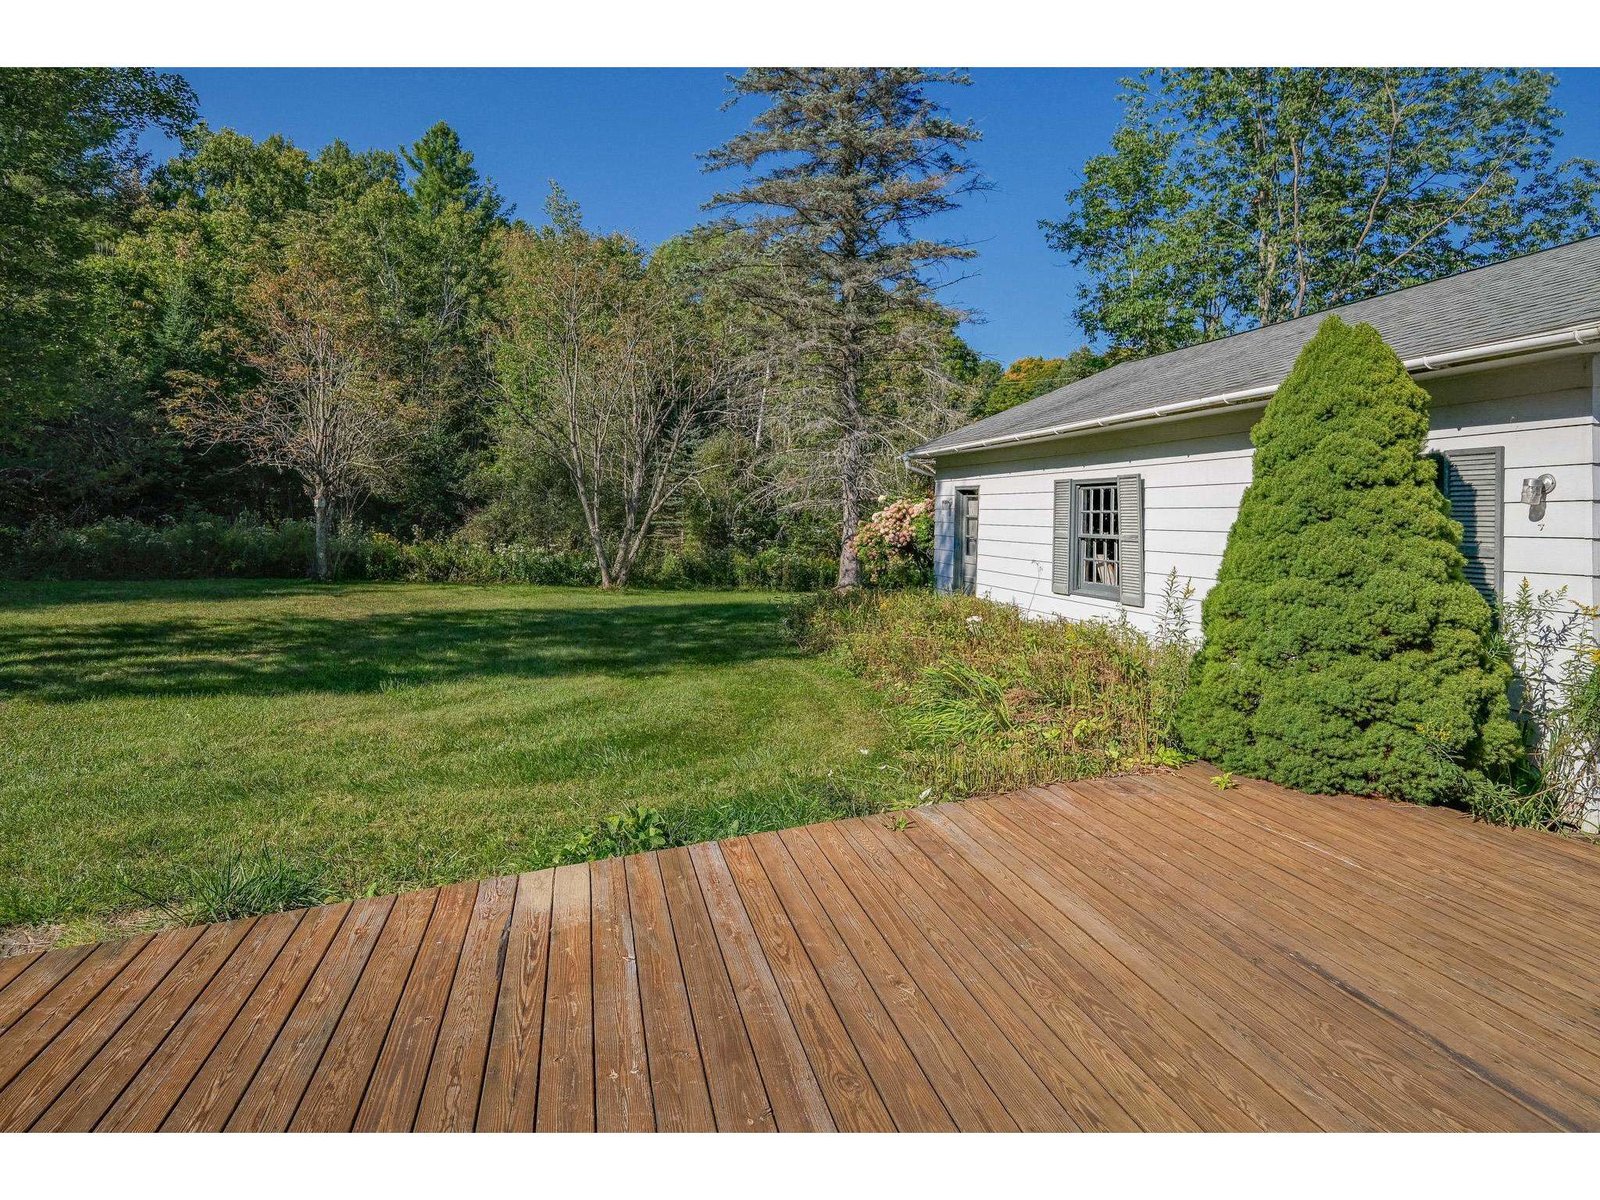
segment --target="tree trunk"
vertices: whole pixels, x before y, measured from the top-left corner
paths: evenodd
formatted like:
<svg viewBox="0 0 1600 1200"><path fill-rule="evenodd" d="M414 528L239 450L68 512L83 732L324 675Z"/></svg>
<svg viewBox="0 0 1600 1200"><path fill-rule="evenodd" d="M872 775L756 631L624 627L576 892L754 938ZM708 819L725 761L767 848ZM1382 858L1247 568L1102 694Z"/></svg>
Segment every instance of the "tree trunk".
<svg viewBox="0 0 1600 1200"><path fill-rule="evenodd" d="M842 591L858 587L860 580L860 564L854 541L860 523L863 477L865 469L866 431L860 391L862 375L859 331L853 329L848 338L851 343L841 381L842 416L845 429L840 459L841 543L837 589Z"/></svg>
<svg viewBox="0 0 1600 1200"><path fill-rule="evenodd" d="M854 540L859 524L859 515L854 504L846 499L842 525L842 540L836 589L842 591L852 589L859 585L860 571L859 559Z"/></svg>
<svg viewBox="0 0 1600 1200"><path fill-rule="evenodd" d="M840 591L858 587L860 580L860 564L854 540L860 524L861 507L862 435L858 430L853 430L845 435L841 466L841 545L837 586Z"/></svg>
<svg viewBox="0 0 1600 1200"><path fill-rule="evenodd" d="M320 581L327 581L329 577L328 552L328 536L331 517L331 504L327 489L324 484L319 483L314 486L313 494L315 548L314 552L313 577Z"/></svg>

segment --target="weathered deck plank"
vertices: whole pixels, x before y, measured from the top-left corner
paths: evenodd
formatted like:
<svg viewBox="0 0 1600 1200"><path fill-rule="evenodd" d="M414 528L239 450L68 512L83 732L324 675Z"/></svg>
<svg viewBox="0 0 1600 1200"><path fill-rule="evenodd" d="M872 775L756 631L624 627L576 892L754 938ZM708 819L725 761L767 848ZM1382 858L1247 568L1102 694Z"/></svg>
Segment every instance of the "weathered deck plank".
<svg viewBox="0 0 1600 1200"><path fill-rule="evenodd" d="M1175 773L1082 782L918 810L902 819L867 818L15 959L0 961L0 1129L859 1130L916 1129L1600 1129L1600 846L1475 825L1457 814L1347 797L1311 797L1247 779L1220 792L1200 764Z"/></svg>

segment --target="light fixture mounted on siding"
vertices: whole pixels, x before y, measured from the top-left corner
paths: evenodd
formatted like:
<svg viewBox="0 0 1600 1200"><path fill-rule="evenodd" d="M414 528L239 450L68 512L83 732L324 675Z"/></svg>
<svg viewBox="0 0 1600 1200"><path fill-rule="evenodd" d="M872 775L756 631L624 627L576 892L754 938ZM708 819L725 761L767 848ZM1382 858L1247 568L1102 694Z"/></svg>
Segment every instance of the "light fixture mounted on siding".
<svg viewBox="0 0 1600 1200"><path fill-rule="evenodd" d="M1529 506L1530 518L1536 520L1542 516L1546 497L1555 489L1556 481L1553 475L1546 473L1534 478L1524 478L1521 487L1521 502Z"/></svg>

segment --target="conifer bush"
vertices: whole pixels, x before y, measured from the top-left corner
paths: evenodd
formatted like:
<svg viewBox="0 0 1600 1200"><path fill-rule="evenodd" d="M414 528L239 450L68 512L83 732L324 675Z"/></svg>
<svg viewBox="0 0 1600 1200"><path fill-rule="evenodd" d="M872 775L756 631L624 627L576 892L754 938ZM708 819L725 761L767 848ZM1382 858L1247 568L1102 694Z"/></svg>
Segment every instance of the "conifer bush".
<svg viewBox="0 0 1600 1200"><path fill-rule="evenodd" d="M1461 797L1487 776L1500 774L1520 755L1520 738L1508 711L1509 666L1490 651L1494 614L1463 574L1460 530L1436 484L1436 466L1423 455L1429 398L1372 326L1347 324L1330 315L1304 349L1253 432L1254 474L1227 543L1217 582L1202 606L1203 643L1178 715L1178 731L1189 748L1227 768L1312 792L1356 792L1431 803Z"/></svg>

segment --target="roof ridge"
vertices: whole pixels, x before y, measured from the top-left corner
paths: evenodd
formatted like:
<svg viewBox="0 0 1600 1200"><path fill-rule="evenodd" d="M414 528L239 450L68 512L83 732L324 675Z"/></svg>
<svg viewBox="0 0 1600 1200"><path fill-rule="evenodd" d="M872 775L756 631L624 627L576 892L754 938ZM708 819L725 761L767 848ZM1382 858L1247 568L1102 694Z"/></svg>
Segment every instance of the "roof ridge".
<svg viewBox="0 0 1600 1200"><path fill-rule="evenodd" d="M1180 403L1212 393L1267 385L1269 372L1279 379L1288 366L1277 360L1295 351L1296 332L1333 315L1374 324L1405 359L1557 328L1569 317L1600 317L1600 238L1597 234L1473 267L1295 317L1122 362L998 413L960 426L926 442L910 453L920 454L973 437L1037 434L1072 417L1126 416L1154 403L1149 394L1156 386L1172 392L1163 403ZM1423 299L1395 304L1396 299L1486 273L1496 273L1497 283L1479 286L1431 304ZM1552 255L1564 256L1569 262L1547 272L1517 266ZM1483 302L1474 304L1486 285L1494 289ZM1166 371L1172 378L1154 379Z"/></svg>
<svg viewBox="0 0 1600 1200"><path fill-rule="evenodd" d="M1462 269L1433 279L1419 281L1369 296L1269 323L1257 325L1159 352L1125 360L1095 374L1104 374L1122 367L1151 361L1203 347L1210 347L1269 330L1281 329L1301 321L1338 314L1341 310L1459 279L1478 272L1493 269L1542 255L1552 253L1590 242L1600 242L1600 233ZM1069 383L1038 398L1057 393L1073 385Z"/></svg>

